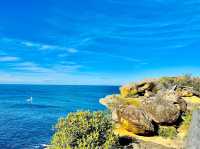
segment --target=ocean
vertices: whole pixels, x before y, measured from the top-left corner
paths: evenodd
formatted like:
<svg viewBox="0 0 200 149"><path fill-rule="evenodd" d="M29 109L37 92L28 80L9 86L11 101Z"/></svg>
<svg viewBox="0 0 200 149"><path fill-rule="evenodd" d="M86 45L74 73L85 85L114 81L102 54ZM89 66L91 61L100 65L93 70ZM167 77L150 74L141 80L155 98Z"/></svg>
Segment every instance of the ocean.
<svg viewBox="0 0 200 149"><path fill-rule="evenodd" d="M119 92L117 86L83 86L57 85L59 86L53 85L0 85L0 149L41 149L44 145L49 143L52 136L54 132L53 127L56 123L59 118L67 115L67 113L72 112L79 110L89 110L93 111L98 110L105 110L104 106L99 104L99 99L107 95ZM30 99L32 96L32 103L28 102L27 99Z"/></svg>

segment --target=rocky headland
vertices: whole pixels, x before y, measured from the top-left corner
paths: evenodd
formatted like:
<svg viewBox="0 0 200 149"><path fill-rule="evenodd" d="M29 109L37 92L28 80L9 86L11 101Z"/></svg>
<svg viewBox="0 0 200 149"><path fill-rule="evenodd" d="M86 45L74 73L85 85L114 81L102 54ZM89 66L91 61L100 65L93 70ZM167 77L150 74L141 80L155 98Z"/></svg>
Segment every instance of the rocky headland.
<svg viewBox="0 0 200 149"><path fill-rule="evenodd" d="M180 149L185 147L185 141L187 137L190 120L193 110L197 109L200 105L200 99L199 88L194 86L196 82L195 78L192 78L188 76L182 76L178 77L168 77L157 79L146 80L136 83L131 83L127 85L120 87L120 94L106 96L105 98L100 99L100 103L106 106L110 110L112 115L112 119L115 124L115 133L122 137L134 137L139 143L135 144L133 143L134 148L144 148L151 149L162 148L170 148Z"/></svg>
<svg viewBox="0 0 200 149"><path fill-rule="evenodd" d="M121 86L119 89L119 94L109 95L101 99L100 102L102 105L106 106L109 112L104 113L98 112L81 111L74 113L70 113L66 118L62 118L56 125L56 132L53 137L50 148L61 149L81 148L82 149L116 149L114 148L134 149L198 149L199 132L200 126L199 127L200 112L193 112L198 110L200 106L200 78L186 75L185 76L171 77L164 77L157 79L150 79Z"/></svg>

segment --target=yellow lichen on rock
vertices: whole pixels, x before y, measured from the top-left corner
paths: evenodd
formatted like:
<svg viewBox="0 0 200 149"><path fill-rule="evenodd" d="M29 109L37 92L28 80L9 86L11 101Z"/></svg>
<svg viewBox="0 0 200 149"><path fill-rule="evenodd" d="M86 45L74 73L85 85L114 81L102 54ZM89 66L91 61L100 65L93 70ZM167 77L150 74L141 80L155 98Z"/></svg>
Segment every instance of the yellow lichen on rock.
<svg viewBox="0 0 200 149"><path fill-rule="evenodd" d="M137 96L142 94L143 95L148 91L152 89L154 86L153 82L140 82L142 83L134 84L134 83L122 86L121 88L120 86L120 93L122 97L132 97Z"/></svg>
<svg viewBox="0 0 200 149"><path fill-rule="evenodd" d="M140 108L136 107L132 105L119 105L121 106L117 109L118 119L118 124L119 124L125 129L132 132L132 133L139 134L145 134L147 135L153 133L155 130L155 128L152 122L152 119L147 115L146 114L144 110Z"/></svg>
<svg viewBox="0 0 200 149"><path fill-rule="evenodd" d="M176 91L177 95L179 95L181 97L192 97L193 95L193 93L189 91L182 89L184 90L178 90Z"/></svg>
<svg viewBox="0 0 200 149"><path fill-rule="evenodd" d="M141 131L135 127L134 127L131 125L130 124L126 119L121 118L121 120L120 124L122 128L135 134L141 133L144 131Z"/></svg>
<svg viewBox="0 0 200 149"><path fill-rule="evenodd" d="M122 97L129 97L137 94L138 92L136 88L134 86L130 85L125 85L127 86L122 86L120 89L120 93Z"/></svg>

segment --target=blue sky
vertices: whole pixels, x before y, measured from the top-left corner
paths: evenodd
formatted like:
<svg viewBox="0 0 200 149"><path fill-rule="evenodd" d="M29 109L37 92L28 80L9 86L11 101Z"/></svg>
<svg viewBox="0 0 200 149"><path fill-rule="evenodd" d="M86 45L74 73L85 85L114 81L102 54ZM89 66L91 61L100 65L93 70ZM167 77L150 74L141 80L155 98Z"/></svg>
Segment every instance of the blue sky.
<svg viewBox="0 0 200 149"><path fill-rule="evenodd" d="M138 1L134 0L52 0L7 0L5 1L0 1L0 83L50 84L121 84L140 79L163 76L164 75L176 75L188 73L196 75L200 75L200 62L199 58L200 54L200 1L196 0L185 1L179 0L142 0Z"/></svg>

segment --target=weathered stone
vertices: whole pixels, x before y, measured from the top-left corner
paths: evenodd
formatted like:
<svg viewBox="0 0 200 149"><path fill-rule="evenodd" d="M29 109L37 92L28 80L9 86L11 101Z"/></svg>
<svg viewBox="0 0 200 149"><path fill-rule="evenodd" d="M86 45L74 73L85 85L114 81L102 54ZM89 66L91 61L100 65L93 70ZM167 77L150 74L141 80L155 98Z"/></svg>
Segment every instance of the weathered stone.
<svg viewBox="0 0 200 149"><path fill-rule="evenodd" d="M169 101L165 100L161 100L157 99L157 100L146 102L143 103L143 108L147 113L156 123L161 124L171 124L175 123L178 119L181 113L179 108L176 105Z"/></svg>
<svg viewBox="0 0 200 149"><path fill-rule="evenodd" d="M150 98L148 97L152 97L154 94L150 91L145 91L144 96Z"/></svg>
<svg viewBox="0 0 200 149"><path fill-rule="evenodd" d="M177 103L179 107L181 112L184 113L187 111L187 102L182 98L178 98L177 101Z"/></svg>
<svg viewBox="0 0 200 149"><path fill-rule="evenodd" d="M133 105L137 107L140 107L141 105L141 99L137 98L125 98L119 95L111 95L107 96L105 98L101 98L99 101L101 104L105 106L112 111L116 106L121 105Z"/></svg>
<svg viewBox="0 0 200 149"><path fill-rule="evenodd" d="M142 82L142 83L137 85L138 92L143 92L151 90L154 86L155 85L151 82Z"/></svg>
<svg viewBox="0 0 200 149"><path fill-rule="evenodd" d="M179 88L176 90L177 95L179 95L181 97L189 97L193 96L193 90L189 88L190 89L186 88L181 88L183 89Z"/></svg>
<svg viewBox="0 0 200 149"><path fill-rule="evenodd" d="M138 91L136 87L136 85L125 85L127 86L122 86L120 89L120 94L124 97L132 97L136 95L137 95Z"/></svg>
<svg viewBox="0 0 200 149"><path fill-rule="evenodd" d="M152 89L154 86L153 82L142 82L138 84L131 84L123 86L120 88L120 92L123 97L133 97L140 96L144 96L145 92L152 90Z"/></svg>
<svg viewBox="0 0 200 149"><path fill-rule="evenodd" d="M145 111L132 105L127 105L129 106L121 106L117 108L118 112L117 110L119 120L118 120L121 125L122 126L127 130L136 134L149 134L154 132L155 131L154 126L152 123L152 119L149 117Z"/></svg>
<svg viewBox="0 0 200 149"><path fill-rule="evenodd" d="M116 122L118 122L119 119L118 118L117 110L119 110L116 108L120 107L120 105L126 106L131 105L135 106L136 107L140 107L141 105L141 101L137 98L124 98L118 95L110 95L108 96L104 97L106 98L99 99L101 100L99 102L103 105L107 107L111 112L112 116L112 120Z"/></svg>
<svg viewBox="0 0 200 149"><path fill-rule="evenodd" d="M181 112L186 112L187 108L187 102L174 91L172 90L166 90L164 91L159 91L157 95L156 94L155 98L160 98L160 100L166 100L170 103L174 104L179 108Z"/></svg>

